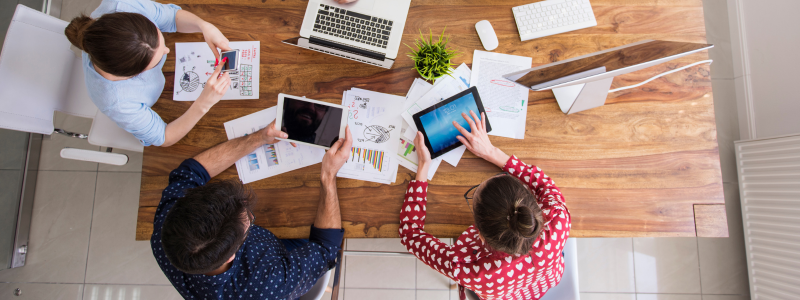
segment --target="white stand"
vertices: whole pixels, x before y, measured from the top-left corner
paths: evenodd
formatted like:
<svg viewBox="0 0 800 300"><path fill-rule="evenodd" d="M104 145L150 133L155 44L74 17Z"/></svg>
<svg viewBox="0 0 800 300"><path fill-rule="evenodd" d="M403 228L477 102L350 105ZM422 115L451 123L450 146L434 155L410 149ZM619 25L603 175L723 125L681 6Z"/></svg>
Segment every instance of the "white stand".
<svg viewBox="0 0 800 300"><path fill-rule="evenodd" d="M552 89L556 99L563 113L570 114L597 107L604 105L605 101L608 96L613 77L587 83L557 88Z"/></svg>

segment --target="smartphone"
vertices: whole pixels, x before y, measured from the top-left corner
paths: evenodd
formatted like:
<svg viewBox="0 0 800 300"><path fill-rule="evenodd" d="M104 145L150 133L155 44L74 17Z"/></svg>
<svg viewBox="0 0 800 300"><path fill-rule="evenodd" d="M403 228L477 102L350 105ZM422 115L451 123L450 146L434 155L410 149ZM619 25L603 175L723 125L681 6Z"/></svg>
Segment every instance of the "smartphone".
<svg viewBox="0 0 800 300"><path fill-rule="evenodd" d="M224 64L222 68L222 72L238 71L240 66L241 54L240 50L234 49L235 50L222 52L220 56L220 60L227 58L227 60Z"/></svg>

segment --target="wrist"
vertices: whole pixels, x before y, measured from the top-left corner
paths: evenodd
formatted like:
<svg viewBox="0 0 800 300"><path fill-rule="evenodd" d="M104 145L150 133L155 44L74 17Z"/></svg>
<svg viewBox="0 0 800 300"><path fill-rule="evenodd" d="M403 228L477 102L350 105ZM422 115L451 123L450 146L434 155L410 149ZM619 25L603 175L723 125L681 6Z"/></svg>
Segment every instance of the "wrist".
<svg viewBox="0 0 800 300"><path fill-rule="evenodd" d="M200 22L198 25L198 27L203 34L208 30L209 26L213 27L214 25L206 21L202 20L200 20Z"/></svg>
<svg viewBox="0 0 800 300"><path fill-rule="evenodd" d="M336 187L336 173L327 172L323 171L321 174L321 182L324 188L325 187Z"/></svg>
<svg viewBox="0 0 800 300"><path fill-rule="evenodd" d="M206 96L202 94L194 101L194 103L191 108L197 109L196 110L204 115L208 112L213 105L214 104L209 104L208 101L205 101Z"/></svg>

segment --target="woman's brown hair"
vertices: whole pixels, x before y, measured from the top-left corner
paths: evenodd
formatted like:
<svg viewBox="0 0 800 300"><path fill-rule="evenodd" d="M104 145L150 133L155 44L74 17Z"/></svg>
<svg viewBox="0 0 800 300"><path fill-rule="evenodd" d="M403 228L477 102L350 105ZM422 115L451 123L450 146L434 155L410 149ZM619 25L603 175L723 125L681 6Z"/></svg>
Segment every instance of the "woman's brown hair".
<svg viewBox="0 0 800 300"><path fill-rule="evenodd" d="M74 18L65 29L65 34L70 42L76 47L86 52L95 66L104 71L113 75L125 77L137 75L145 70L152 60L155 52L159 45L160 41L157 27L143 15L135 13L118 12L104 15L97 19L92 19L84 15Z"/></svg>
<svg viewBox="0 0 800 300"><path fill-rule="evenodd" d="M487 243L491 248L509 254L526 254L530 252L533 244L543 229L543 219L542 212L536 201L534 194L518 179L508 174L504 174L487 180L474 196L474 217L476 226Z"/></svg>

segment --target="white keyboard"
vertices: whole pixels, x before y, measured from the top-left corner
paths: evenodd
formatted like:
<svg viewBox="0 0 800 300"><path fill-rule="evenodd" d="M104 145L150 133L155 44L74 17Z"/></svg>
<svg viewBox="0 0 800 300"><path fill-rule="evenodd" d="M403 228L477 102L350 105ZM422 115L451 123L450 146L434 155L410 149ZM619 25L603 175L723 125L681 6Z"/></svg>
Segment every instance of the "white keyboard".
<svg viewBox="0 0 800 300"><path fill-rule="evenodd" d="M597 23L589 0L548 0L515 7L512 9L520 35L522 41L543 37L585 28L596 26Z"/></svg>

